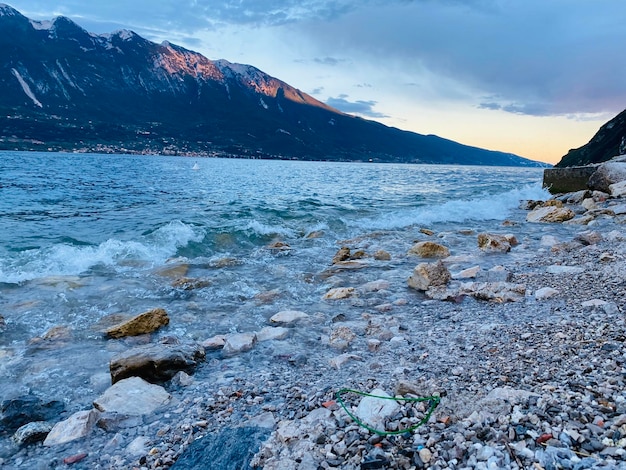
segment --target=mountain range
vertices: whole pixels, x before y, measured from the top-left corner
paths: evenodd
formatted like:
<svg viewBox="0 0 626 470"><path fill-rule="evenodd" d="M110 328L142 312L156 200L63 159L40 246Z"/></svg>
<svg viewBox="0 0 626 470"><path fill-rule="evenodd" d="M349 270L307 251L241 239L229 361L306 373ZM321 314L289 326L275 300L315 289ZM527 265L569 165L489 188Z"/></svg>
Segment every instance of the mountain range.
<svg viewBox="0 0 626 470"><path fill-rule="evenodd" d="M69 19L61 16L49 21L30 20L8 5L0 4L0 150L18 150L165 154L322 160L527 166L545 165L511 154L471 147L440 137L409 132L343 113L252 66L209 59L200 54L167 42L157 44L127 30L101 35L91 34Z"/></svg>

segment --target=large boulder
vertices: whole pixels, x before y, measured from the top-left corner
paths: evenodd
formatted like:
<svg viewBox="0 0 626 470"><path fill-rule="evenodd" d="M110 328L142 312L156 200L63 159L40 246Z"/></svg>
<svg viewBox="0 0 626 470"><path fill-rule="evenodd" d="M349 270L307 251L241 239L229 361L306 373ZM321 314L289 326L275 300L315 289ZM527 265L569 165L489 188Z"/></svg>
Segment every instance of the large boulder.
<svg viewBox="0 0 626 470"><path fill-rule="evenodd" d="M606 193L610 193L610 185L626 180L626 162L620 161L608 161L599 165L599 166L589 179L588 185L591 190L598 190Z"/></svg>
<svg viewBox="0 0 626 470"><path fill-rule="evenodd" d="M422 291L426 291L431 287L443 286L447 284L451 278L451 275L448 269L440 261L436 263L422 263L415 267L413 273L408 280L408 284L411 288Z"/></svg>
<svg viewBox="0 0 626 470"><path fill-rule="evenodd" d="M625 180L609 185L609 187L610 193L612 197L617 198L626 197L626 180Z"/></svg>
<svg viewBox="0 0 626 470"><path fill-rule="evenodd" d="M112 384L132 376L140 377L150 382L160 383L171 379L177 372L182 371L189 373L193 372L200 361L204 360L205 356L204 348L197 344L149 344L135 347L114 356L110 362L110 369Z"/></svg>
<svg viewBox="0 0 626 470"><path fill-rule="evenodd" d="M169 323L169 318L165 310L160 308L157 308L140 314L128 320L122 322L107 329L105 334L111 338L120 338L130 336L135 336L153 332Z"/></svg>
<svg viewBox="0 0 626 470"><path fill-rule="evenodd" d="M449 256L450 252L448 248L440 244L430 241L422 241L415 244L408 252L408 254L415 255L425 258L444 258Z"/></svg>

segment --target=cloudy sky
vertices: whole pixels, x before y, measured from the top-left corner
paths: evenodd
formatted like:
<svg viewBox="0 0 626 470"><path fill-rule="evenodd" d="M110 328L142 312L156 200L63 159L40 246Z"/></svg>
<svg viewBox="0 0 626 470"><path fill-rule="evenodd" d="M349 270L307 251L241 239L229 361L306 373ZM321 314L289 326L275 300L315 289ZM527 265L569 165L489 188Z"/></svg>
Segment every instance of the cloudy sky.
<svg viewBox="0 0 626 470"><path fill-rule="evenodd" d="M250 64L341 110L390 125L424 134L434 134L470 145L510 152L540 161L556 163L568 150L585 144L605 122L626 108L626 0L160 0L16 0L6 2L30 18L42 20L65 15L93 33L105 33L128 28L153 41L167 40L199 52L212 59Z"/></svg>

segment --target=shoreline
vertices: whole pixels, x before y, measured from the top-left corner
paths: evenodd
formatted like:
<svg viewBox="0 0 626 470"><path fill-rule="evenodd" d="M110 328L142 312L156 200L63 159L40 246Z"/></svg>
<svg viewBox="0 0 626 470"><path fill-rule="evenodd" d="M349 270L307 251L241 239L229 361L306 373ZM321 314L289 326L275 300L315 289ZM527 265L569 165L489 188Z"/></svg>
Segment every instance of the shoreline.
<svg viewBox="0 0 626 470"><path fill-rule="evenodd" d="M530 468L537 464L549 469L567 463L585 468L619 468L626 463L626 399L624 379L626 356L621 351L625 333L623 311L626 292L622 273L626 271L626 236L623 216L611 216L600 209L621 200L599 200L595 208L597 219L571 239L546 241L543 252L517 258L499 255L513 282L525 285L526 295L517 302L485 301L466 295L456 301L425 300L412 306L390 298L384 286L356 287L361 296L328 302L351 302L353 315L326 319L320 314L287 326L292 339L301 340L297 349L278 340L259 343L252 350L223 357L221 351L210 352L193 375L180 374L165 387L172 397L166 407L133 423L123 416L109 416L109 429L94 425L87 437L56 446L30 445L2 463L28 469L29 461L52 460L62 468L64 459L75 457L74 468L170 468L177 459L186 459L193 442L222 444L217 454L203 454L200 460L217 459L227 437L257 453L254 462L266 469L367 468ZM419 396L440 394L441 402L428 422L409 435L381 437L356 425L336 403L335 393L343 387L370 392L378 387L391 395L399 391ZM263 438L249 443L237 429L263 429ZM582 272L551 271L550 266L582 267ZM557 290L552 296L536 297L543 287ZM297 334L303 328L315 332L315 337ZM565 204L585 216L577 203ZM400 426L403 416L389 418ZM516 232L515 224L502 230ZM406 295L422 296L420 292L410 291Z"/></svg>

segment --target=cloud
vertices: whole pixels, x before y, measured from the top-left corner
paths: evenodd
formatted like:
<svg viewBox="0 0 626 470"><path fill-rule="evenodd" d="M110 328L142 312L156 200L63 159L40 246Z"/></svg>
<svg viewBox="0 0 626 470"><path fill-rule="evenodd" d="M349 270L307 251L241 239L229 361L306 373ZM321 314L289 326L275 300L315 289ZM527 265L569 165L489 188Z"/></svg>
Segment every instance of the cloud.
<svg viewBox="0 0 626 470"><path fill-rule="evenodd" d="M355 114L372 118L386 118L388 116L373 109L377 102L372 100L363 100L351 101L347 100L348 95L342 94L337 97L330 97L326 102L328 105L346 113Z"/></svg>
<svg viewBox="0 0 626 470"><path fill-rule="evenodd" d="M517 114L542 115L567 115L573 113L593 113L622 110L626 104L626 61L621 60L626 36L623 19L626 15L626 3L621 0L605 0L601 3L582 0L525 1L497 0L453 1L416 0L383 4L370 2L360 8L349 11L333 22L311 21L303 30L322 51L335 49L340 43L342 55L376 63L390 74L404 74L407 82L421 83L425 75L438 76L474 92L477 106L482 95L491 94L503 97L498 109Z"/></svg>
<svg viewBox="0 0 626 470"><path fill-rule="evenodd" d="M314 62L323 65L335 66L338 65L343 62L346 62L346 60L332 57L325 57L323 58L317 58L313 59Z"/></svg>

